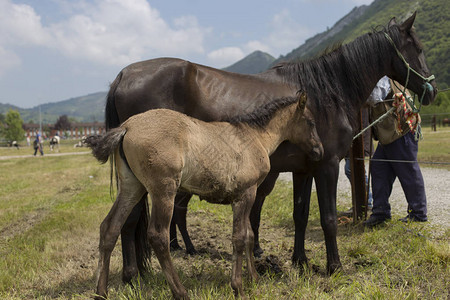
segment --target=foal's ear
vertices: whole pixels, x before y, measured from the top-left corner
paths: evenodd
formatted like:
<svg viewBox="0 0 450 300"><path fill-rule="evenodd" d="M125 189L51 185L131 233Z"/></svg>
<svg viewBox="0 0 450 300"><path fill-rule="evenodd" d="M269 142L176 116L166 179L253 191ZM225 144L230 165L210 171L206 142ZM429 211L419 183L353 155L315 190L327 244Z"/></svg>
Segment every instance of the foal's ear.
<svg viewBox="0 0 450 300"><path fill-rule="evenodd" d="M416 12L414 12L413 15L406 20L400 25L399 24L400 29L406 31L410 31L414 23L416 15Z"/></svg>
<svg viewBox="0 0 450 300"><path fill-rule="evenodd" d="M307 95L305 91L300 91L299 94L299 100L298 107L300 111L301 109L302 113L305 109L307 100Z"/></svg>

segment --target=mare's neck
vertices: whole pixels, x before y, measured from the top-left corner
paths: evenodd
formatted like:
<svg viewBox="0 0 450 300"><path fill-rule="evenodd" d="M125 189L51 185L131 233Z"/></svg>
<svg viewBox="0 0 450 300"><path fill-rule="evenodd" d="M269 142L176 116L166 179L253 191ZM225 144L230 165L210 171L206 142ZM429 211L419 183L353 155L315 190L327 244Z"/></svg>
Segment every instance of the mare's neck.
<svg viewBox="0 0 450 300"><path fill-rule="evenodd" d="M305 90L308 94L308 98L314 102L315 109L318 114L335 114L335 109L341 109L348 115L349 119L355 119L356 114L364 103L380 78L391 73L391 64L393 56L392 46L382 32L364 35L345 45L329 53L308 61L290 64L279 67L277 72L290 84L295 84L299 90Z"/></svg>

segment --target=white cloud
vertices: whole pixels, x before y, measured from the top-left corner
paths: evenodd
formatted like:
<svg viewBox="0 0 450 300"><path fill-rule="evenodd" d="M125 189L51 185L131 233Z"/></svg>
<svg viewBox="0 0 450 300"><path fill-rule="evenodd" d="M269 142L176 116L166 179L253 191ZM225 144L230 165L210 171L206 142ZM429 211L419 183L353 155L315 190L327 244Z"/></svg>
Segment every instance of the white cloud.
<svg viewBox="0 0 450 300"><path fill-rule="evenodd" d="M211 65L213 65L217 67L226 67L236 62L244 57L245 55L244 51L240 49L242 48L236 47L225 47L213 51L209 53L208 54L207 56L209 61Z"/></svg>
<svg viewBox="0 0 450 300"><path fill-rule="evenodd" d="M304 43L305 39L309 37L313 34L313 31L297 22L291 15L288 10L282 10L282 11L274 15L270 24L271 28L270 32L267 38L264 39L264 43L270 45L272 52L275 56L289 52L293 49Z"/></svg>
<svg viewBox="0 0 450 300"><path fill-rule="evenodd" d="M130 0L126 1L114 0L101 0L84 8L81 13L73 16L64 22L52 25L50 29L59 44L57 47L70 56L86 57L90 60L107 64L123 65L144 58L165 55L185 55L193 53L203 53L203 39L208 30L200 27L195 17L189 16L183 17L176 20L173 28L161 18L158 11L150 7L146 0Z"/></svg>
<svg viewBox="0 0 450 300"><path fill-rule="evenodd" d="M11 45L41 45L46 43L50 37L41 24L40 16L36 14L32 7L22 4L13 4L8 0L0 0L0 46Z"/></svg>
<svg viewBox="0 0 450 300"><path fill-rule="evenodd" d="M14 52L3 49L5 48L0 47L0 75L2 75L8 70L18 66L22 63L20 59Z"/></svg>
<svg viewBox="0 0 450 300"><path fill-rule="evenodd" d="M250 53L255 51L258 50L265 52L269 52L270 53L272 49L271 48L271 47L264 43L260 41L254 40L247 42L247 44L245 44L243 48L244 48L246 52Z"/></svg>
<svg viewBox="0 0 450 300"><path fill-rule="evenodd" d="M267 36L259 40L252 40L240 46L222 48L211 52L208 55L209 62L213 65L219 67L226 67L254 51L259 50L266 52L276 57L289 52L303 43L305 39L311 36L314 32L298 23L291 15L288 10L282 10L282 11L274 15L269 24L268 23L269 29Z"/></svg>
<svg viewBox="0 0 450 300"><path fill-rule="evenodd" d="M351 3L353 3L358 6L363 5L368 5L372 3L374 1L372 0L346 0L349 1Z"/></svg>
<svg viewBox="0 0 450 300"><path fill-rule="evenodd" d="M172 26L161 18L158 11L152 8L146 0L100 0L92 2L81 1L73 2L63 2L64 8L69 17L62 21L43 26L41 19L31 6L13 3L9 0L0 0L0 60L4 60L17 46L41 46L56 50L68 57L91 61L99 64L121 66L141 59L159 56L186 56L190 54L204 54L204 37L210 30L201 27L194 16L184 16L175 20Z"/></svg>
<svg viewBox="0 0 450 300"><path fill-rule="evenodd" d="M312 3L324 4L331 3L339 3L343 1L341 0L304 0L301 2ZM367 5L371 4L374 0L343 0L345 1L343 2L352 3L357 6L363 5L363 4Z"/></svg>

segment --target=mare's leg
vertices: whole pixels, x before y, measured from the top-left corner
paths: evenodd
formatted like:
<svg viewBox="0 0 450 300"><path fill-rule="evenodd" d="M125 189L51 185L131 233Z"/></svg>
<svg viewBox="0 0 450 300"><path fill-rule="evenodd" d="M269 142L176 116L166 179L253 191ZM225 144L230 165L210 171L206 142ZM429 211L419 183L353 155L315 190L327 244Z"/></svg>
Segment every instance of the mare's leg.
<svg viewBox="0 0 450 300"><path fill-rule="evenodd" d="M109 271L109 266L111 253L113 250L122 227L126 219L129 215L134 207L139 201L146 191L139 181L134 176L128 168L121 166L118 172L123 171L124 173L119 174L119 189L117 198L113 206L107 216L102 223L100 227L100 241L99 250L100 254L97 272L97 284L96 299L104 299L107 294L107 286Z"/></svg>
<svg viewBox="0 0 450 300"><path fill-rule="evenodd" d="M181 193L177 193L175 200L175 204L170 230L170 248L173 250L181 249L178 243L176 235L176 225L179 229L186 247L186 254L196 254L197 252L190 238L189 234L187 230L186 220L187 210L188 204L192 196L191 194Z"/></svg>
<svg viewBox="0 0 450 300"><path fill-rule="evenodd" d="M327 271L330 275L342 266L340 261L336 239L337 233L336 195L337 189L337 184L339 169L339 163L337 159L335 161L330 161L326 164L322 165L320 169L315 172L314 176L317 189L318 199L320 211L321 225L324 232L327 254Z"/></svg>
<svg viewBox="0 0 450 300"><path fill-rule="evenodd" d="M149 235L151 245L156 255L175 299L188 299L187 291L183 286L173 265L170 254L169 245L169 238L170 224L173 212L175 195L178 187L176 181L177 180L167 178L157 183L149 190L152 201L152 210L149 227Z"/></svg>
<svg viewBox="0 0 450 300"><path fill-rule="evenodd" d="M260 220L262 207L266 197L270 194L274 187L279 174L280 173L272 172L267 175L267 176L263 182L260 185L257 190L255 201L253 206L251 210L250 219L251 225L254 235L254 245L253 252L255 257L260 257L264 252L260 246L259 241L259 234Z"/></svg>
<svg viewBox="0 0 450 300"><path fill-rule="evenodd" d="M232 203L233 215L233 231L232 236L233 250L232 261L233 259L231 285L235 293L235 297L243 296L242 275L242 264L244 251L246 252L247 256L248 269L250 277L253 279L257 279L258 275L257 274L252 253L253 243L253 233L249 218L252 207L255 199L257 186L255 185L247 190L237 199Z"/></svg>
<svg viewBox="0 0 450 300"><path fill-rule="evenodd" d="M308 176L306 177L299 174L293 173L294 202L293 218L295 225L295 233L294 252L292 257L292 261L294 265L300 266L303 264L307 264L307 259L305 251L305 234L309 216L310 200L313 176Z"/></svg>
<svg viewBox="0 0 450 300"><path fill-rule="evenodd" d="M136 236L136 228L140 219L141 213L145 206L145 201L147 201L147 194L144 195L137 205L135 206L123 225L121 232L122 250L123 262L122 281L126 283L130 283L132 279L137 276L138 272L137 262L136 255L136 244L135 240Z"/></svg>

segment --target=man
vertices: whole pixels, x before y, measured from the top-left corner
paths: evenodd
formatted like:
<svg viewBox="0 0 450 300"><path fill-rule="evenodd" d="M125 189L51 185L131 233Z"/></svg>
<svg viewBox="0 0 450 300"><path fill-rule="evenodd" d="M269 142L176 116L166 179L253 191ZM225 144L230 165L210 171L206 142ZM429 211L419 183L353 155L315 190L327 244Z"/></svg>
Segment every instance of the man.
<svg viewBox="0 0 450 300"><path fill-rule="evenodd" d="M408 215L400 220L404 222L412 221L417 222L422 222L427 221L427 204L424 183L421 171L417 161L418 143L415 138L413 130L405 131L397 139L386 144L379 142L371 163L372 186L373 202L372 214L368 220L363 223L368 227L373 227L391 219L391 208L389 203L389 199L395 179L398 178L400 182L408 204ZM391 88L395 90L387 77L383 77L377 85L371 96L373 103L383 101ZM392 128L393 131L397 129Z"/></svg>

